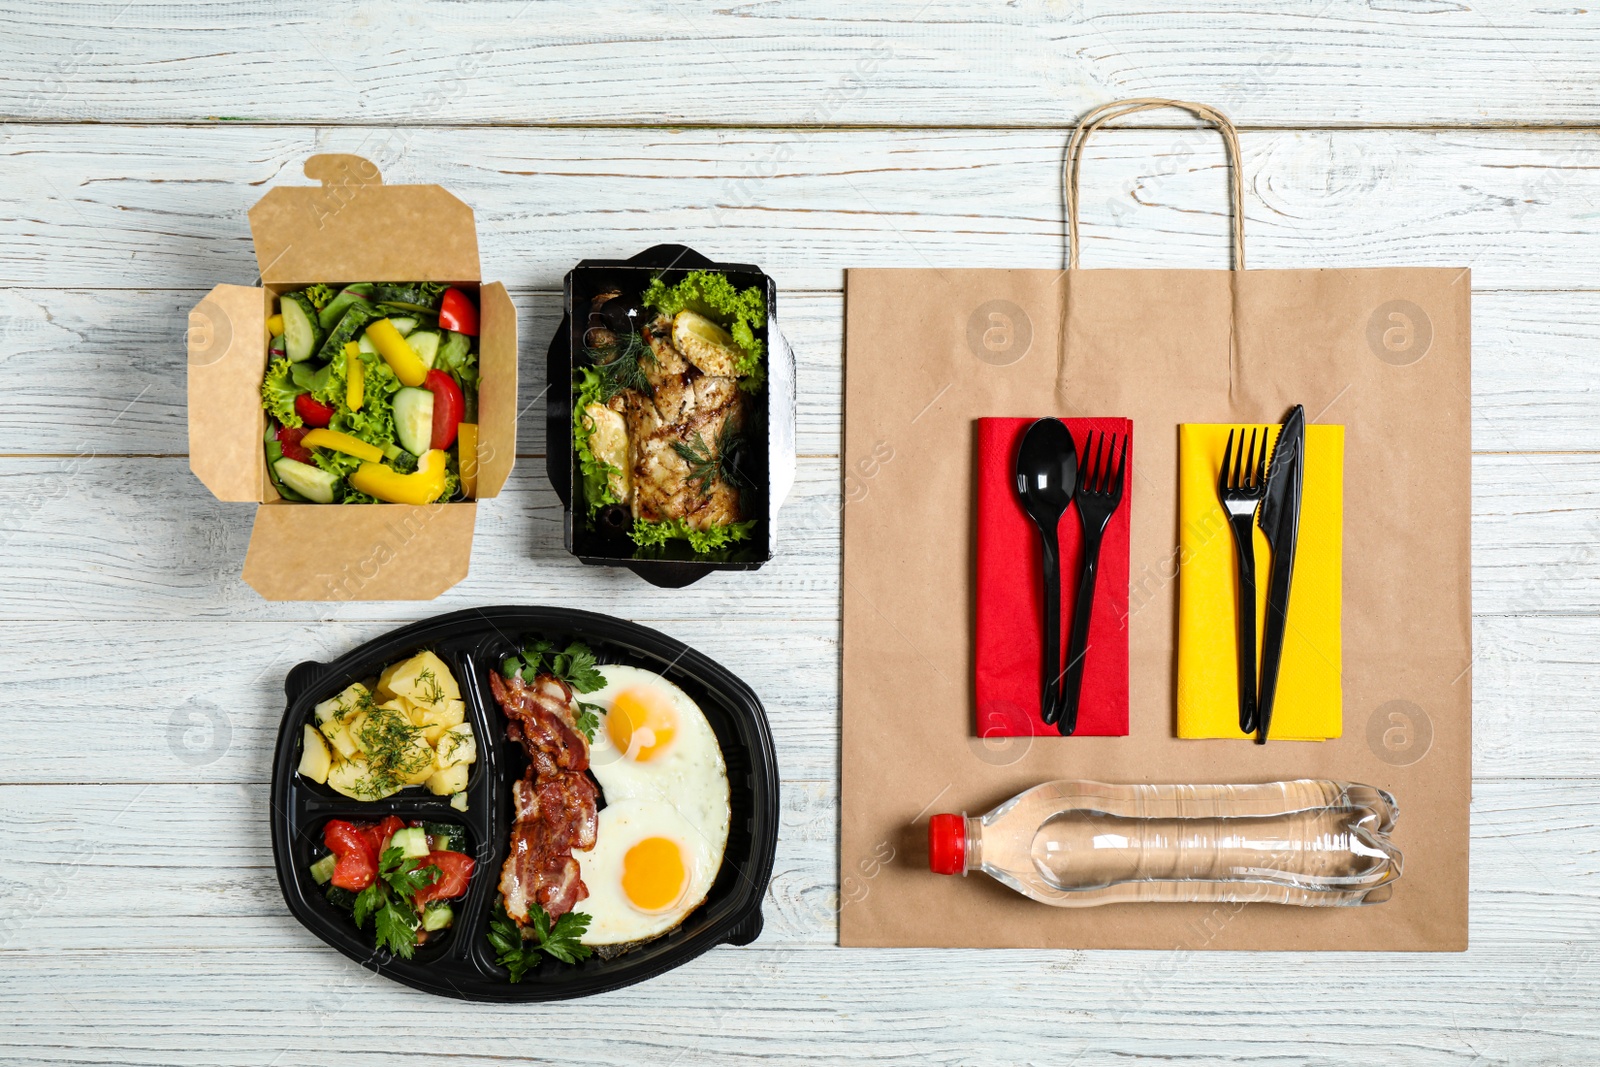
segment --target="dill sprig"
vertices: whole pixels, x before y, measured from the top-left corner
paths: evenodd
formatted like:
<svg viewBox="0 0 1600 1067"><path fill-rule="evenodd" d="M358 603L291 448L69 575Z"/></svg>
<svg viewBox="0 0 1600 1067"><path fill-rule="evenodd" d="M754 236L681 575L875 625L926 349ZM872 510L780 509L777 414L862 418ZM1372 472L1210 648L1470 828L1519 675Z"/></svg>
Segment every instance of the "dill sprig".
<svg viewBox="0 0 1600 1067"><path fill-rule="evenodd" d="M616 343L596 348L585 347L585 355L593 363L601 378L599 402L603 404L627 388L649 396L653 396L653 390L644 372L643 365L654 360L654 355L648 344L636 330L619 339Z"/></svg>
<svg viewBox="0 0 1600 1067"><path fill-rule="evenodd" d="M692 441L673 441L674 451L685 461L689 468L687 481L692 484L696 483L700 494L705 495L713 481L720 479L737 488L746 484L743 475L729 460L739 439L740 428L736 420L730 417L724 419L714 441L708 445L702 433Z"/></svg>

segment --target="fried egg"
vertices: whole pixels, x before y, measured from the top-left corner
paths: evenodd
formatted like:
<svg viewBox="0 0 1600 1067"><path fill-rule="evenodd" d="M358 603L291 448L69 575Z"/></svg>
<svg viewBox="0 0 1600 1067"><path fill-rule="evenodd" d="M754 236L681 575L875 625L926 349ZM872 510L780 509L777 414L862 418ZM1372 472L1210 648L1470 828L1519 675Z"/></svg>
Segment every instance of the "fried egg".
<svg viewBox="0 0 1600 1067"><path fill-rule="evenodd" d="M671 931L706 898L721 862L723 842L708 840L688 821L667 805L645 800L623 800L600 811L595 847L575 852L589 896L576 909L592 916L590 925L580 940L588 945L620 945L647 939Z"/></svg>
<svg viewBox="0 0 1600 1067"><path fill-rule="evenodd" d="M697 705L683 690L658 674L634 667L607 664L599 668L606 681L605 687L579 698L602 709L591 750L590 769L601 787L606 806L600 813L595 848L574 853L590 896L578 908L592 917L583 941L588 944L621 944L655 936L673 928L702 903L719 871L727 841L730 817L729 785L724 760L714 732Z"/></svg>

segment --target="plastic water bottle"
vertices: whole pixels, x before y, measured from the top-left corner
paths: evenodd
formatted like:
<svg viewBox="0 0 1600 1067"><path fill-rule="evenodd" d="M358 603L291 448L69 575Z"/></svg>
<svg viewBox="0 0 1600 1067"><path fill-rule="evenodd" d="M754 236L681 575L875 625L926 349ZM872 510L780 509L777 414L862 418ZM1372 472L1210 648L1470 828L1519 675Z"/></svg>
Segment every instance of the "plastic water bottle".
<svg viewBox="0 0 1600 1067"><path fill-rule="evenodd" d="M1051 905L1072 907L1139 901L1265 902L1306 906L1351 906L1386 901L1402 871L1403 857L1388 838L1399 812L1393 796L1375 787L1320 779L1237 785L1115 785L1069 780L1043 784L1024 792L982 816L935 814L929 824L930 866L935 873L956 874L978 869L1029 897Z"/></svg>

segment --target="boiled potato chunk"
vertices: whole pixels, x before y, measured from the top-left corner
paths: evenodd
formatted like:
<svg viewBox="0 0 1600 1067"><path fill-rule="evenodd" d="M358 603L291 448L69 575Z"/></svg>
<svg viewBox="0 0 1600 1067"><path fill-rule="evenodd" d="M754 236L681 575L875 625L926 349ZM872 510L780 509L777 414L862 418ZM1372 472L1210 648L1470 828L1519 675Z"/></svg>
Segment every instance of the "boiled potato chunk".
<svg viewBox="0 0 1600 1067"><path fill-rule="evenodd" d="M447 665L433 653L425 650L406 660L390 666L380 676L379 687L382 694L406 698L416 704L434 706L449 700L460 700L461 694L457 682Z"/></svg>
<svg viewBox="0 0 1600 1067"><path fill-rule="evenodd" d="M446 700L440 706L425 710L424 725L433 726L453 727L464 722L465 718L465 702L460 700Z"/></svg>
<svg viewBox="0 0 1600 1067"><path fill-rule="evenodd" d="M435 747L435 766L441 771L460 764L470 764L476 761L476 744L471 725L464 722L450 727L439 739Z"/></svg>
<svg viewBox="0 0 1600 1067"><path fill-rule="evenodd" d="M381 799L395 793L402 787L397 780L387 787L377 787L368 764L364 759L355 759L334 765L328 775L327 784L340 793L354 799L367 801Z"/></svg>
<svg viewBox="0 0 1600 1067"><path fill-rule="evenodd" d="M326 782L332 763L329 749L321 733L308 723L304 725L302 755L298 768L300 774L320 784Z"/></svg>
<svg viewBox="0 0 1600 1067"><path fill-rule="evenodd" d="M353 683L338 695L315 706L314 715L319 729L340 755L346 759L353 757L358 750L349 728L352 721L369 702L371 693L360 683Z"/></svg>
<svg viewBox="0 0 1600 1067"><path fill-rule="evenodd" d="M466 787L470 768L469 764L461 763L433 773L427 780L426 785L434 795L448 795L462 792Z"/></svg>
<svg viewBox="0 0 1600 1067"><path fill-rule="evenodd" d="M435 753L423 734L419 732L412 739L412 751L404 760L402 766L416 768L408 773L404 773L405 784L410 785L424 784L435 772Z"/></svg>

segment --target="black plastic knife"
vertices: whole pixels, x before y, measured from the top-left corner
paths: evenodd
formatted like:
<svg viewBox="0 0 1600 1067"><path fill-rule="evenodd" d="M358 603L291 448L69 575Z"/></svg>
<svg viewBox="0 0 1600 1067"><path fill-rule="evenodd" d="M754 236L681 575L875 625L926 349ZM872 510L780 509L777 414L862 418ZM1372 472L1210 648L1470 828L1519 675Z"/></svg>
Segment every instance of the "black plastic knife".
<svg viewBox="0 0 1600 1067"><path fill-rule="evenodd" d="M1264 496L1257 520L1271 551L1270 575L1262 642L1257 707L1257 744L1264 744L1268 737L1283 649L1302 499L1305 433L1304 406L1296 405L1284 420L1269 463Z"/></svg>

